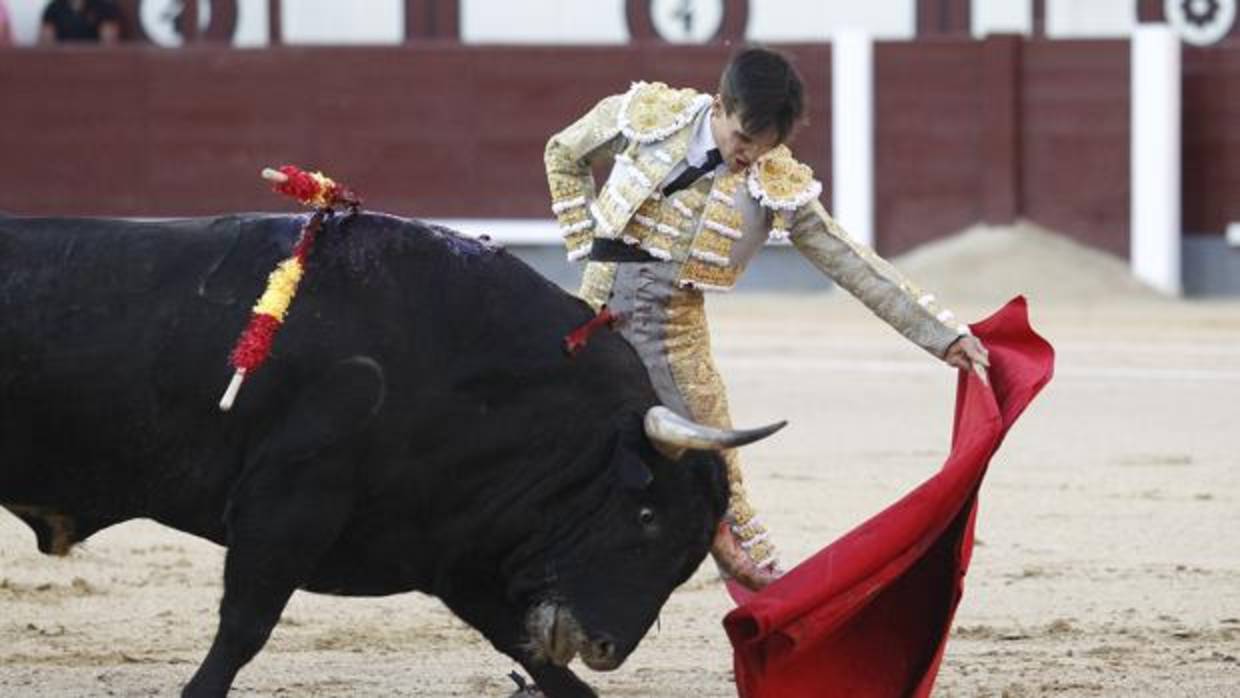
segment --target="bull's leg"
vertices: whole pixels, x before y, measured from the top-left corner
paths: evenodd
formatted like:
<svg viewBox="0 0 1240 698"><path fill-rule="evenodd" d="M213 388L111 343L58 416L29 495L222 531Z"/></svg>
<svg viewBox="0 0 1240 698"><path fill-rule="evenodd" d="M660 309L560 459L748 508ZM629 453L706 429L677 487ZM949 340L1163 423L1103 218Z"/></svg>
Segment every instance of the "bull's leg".
<svg viewBox="0 0 1240 698"><path fill-rule="evenodd" d="M221 697L226 695L237 673L264 645L291 595L312 566L305 563L307 558L313 560L325 546L300 546L294 549L281 549L282 543L269 542L263 543L256 540L248 542L231 541L226 560L224 579L225 589L220 607L218 629L209 653L181 695L187 698ZM312 500L298 500L302 504L313 504ZM278 517L288 512L271 512Z"/></svg>
<svg viewBox="0 0 1240 698"><path fill-rule="evenodd" d="M383 388L382 373L374 362L355 360L342 363L298 396L281 426L263 439L231 494L225 518L228 534L219 627L208 655L182 694L195 698L226 695L238 671L263 647L294 590L304 583L346 525L354 505L355 457L357 438L381 404Z"/></svg>
<svg viewBox="0 0 1240 698"><path fill-rule="evenodd" d="M538 690L548 698L597 698L596 692L579 678L569 669L544 662L538 663L523 660L522 664L531 675Z"/></svg>
<svg viewBox="0 0 1240 698"><path fill-rule="evenodd" d="M597 693L571 670L532 656L526 634L526 619L525 610L516 608L503 602L504 590L496 588L490 593L480 593L467 596L455 593L451 599L444 599L454 613L484 634L495 648L518 661L532 677L537 689L542 692L530 694L536 696L541 695L547 698L597 698Z"/></svg>

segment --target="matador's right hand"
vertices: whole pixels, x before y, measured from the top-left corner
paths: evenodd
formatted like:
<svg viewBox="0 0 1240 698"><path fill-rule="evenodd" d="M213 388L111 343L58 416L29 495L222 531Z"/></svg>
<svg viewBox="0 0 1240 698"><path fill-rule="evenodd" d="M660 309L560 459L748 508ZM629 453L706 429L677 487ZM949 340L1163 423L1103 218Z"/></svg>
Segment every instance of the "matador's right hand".
<svg viewBox="0 0 1240 698"><path fill-rule="evenodd" d="M724 573L737 580L740 584L753 591L759 591L781 576L782 572L774 562L760 566L754 561L741 545L732 530L730 523L726 519L719 524L712 545L711 554Z"/></svg>

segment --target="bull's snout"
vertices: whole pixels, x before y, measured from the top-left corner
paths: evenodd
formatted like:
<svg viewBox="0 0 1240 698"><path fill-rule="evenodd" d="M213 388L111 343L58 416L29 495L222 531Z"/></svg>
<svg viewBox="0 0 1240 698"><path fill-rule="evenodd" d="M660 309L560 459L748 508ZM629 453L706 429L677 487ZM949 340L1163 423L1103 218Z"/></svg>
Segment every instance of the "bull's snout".
<svg viewBox="0 0 1240 698"><path fill-rule="evenodd" d="M567 666L578 653L589 647L579 624L567 608L553 603L544 603L532 609L527 620L527 627L531 640L531 647L535 656L559 666Z"/></svg>
<svg viewBox="0 0 1240 698"><path fill-rule="evenodd" d="M568 608L554 603L544 603L532 609L527 620L527 627L531 641L530 648L535 656L558 666L566 666L578 655L589 668L598 671L616 670L623 662L625 653L621 651L615 637L606 633L587 633Z"/></svg>
<svg viewBox="0 0 1240 698"><path fill-rule="evenodd" d="M596 671L608 671L618 668L621 662L616 643L610 636L604 634L594 637L581 652L581 658L587 666Z"/></svg>

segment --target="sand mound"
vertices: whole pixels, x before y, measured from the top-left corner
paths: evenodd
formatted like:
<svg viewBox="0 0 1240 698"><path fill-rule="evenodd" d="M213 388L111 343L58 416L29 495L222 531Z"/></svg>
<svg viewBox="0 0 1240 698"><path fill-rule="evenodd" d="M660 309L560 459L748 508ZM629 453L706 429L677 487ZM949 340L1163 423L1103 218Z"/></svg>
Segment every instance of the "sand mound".
<svg viewBox="0 0 1240 698"><path fill-rule="evenodd" d="M1028 222L1008 226L973 226L954 236L926 244L893 260L894 264L918 284L950 302L996 305L1020 293L1035 301L1062 303L1093 303L1105 300L1153 300L1162 298L1158 293L1136 281L1131 275L1126 261L1081 244Z"/></svg>

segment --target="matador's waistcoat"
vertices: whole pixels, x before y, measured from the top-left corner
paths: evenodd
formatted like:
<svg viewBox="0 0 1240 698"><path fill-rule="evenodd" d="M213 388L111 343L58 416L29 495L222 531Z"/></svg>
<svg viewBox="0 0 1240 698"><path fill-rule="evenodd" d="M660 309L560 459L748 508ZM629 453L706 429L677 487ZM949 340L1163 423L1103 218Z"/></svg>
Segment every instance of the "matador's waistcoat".
<svg viewBox="0 0 1240 698"><path fill-rule="evenodd" d="M570 261L588 256L593 238L612 238L641 247L655 257L681 264L677 284L688 289L729 290L768 237L788 237L811 262L913 341L939 356L967 328L954 324L951 312L938 308L932 295L923 293L866 246L856 242L829 216L818 200L822 188L809 167L795 160L787 146L778 146L743 171L718 174L705 186L692 186L665 198L659 189L674 167L685 160L697 120L705 117L712 97L689 89L673 89L664 84L638 82L626 93L605 98L582 118L549 140L544 156L554 212L562 229ZM596 193L590 163L609 155L614 161L610 176Z"/></svg>

